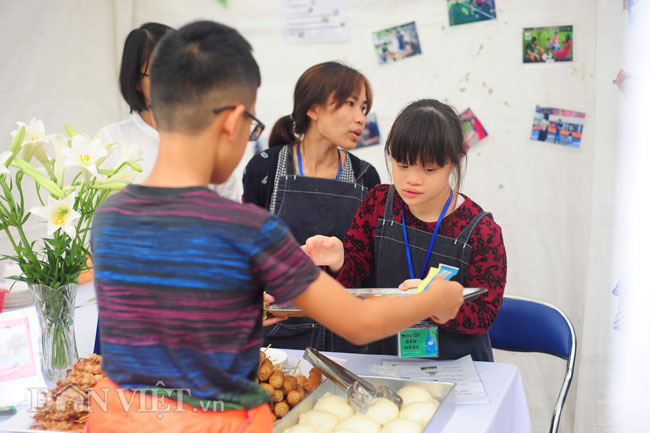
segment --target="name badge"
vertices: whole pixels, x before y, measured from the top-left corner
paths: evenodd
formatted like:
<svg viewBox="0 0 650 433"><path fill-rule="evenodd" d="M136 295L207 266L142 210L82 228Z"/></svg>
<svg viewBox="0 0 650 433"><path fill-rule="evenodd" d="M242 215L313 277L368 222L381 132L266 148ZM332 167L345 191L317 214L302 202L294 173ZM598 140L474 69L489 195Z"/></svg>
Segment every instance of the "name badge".
<svg viewBox="0 0 650 433"><path fill-rule="evenodd" d="M439 356L438 335L438 327L429 323L423 323L402 331L398 334L398 357L433 357L437 358Z"/></svg>

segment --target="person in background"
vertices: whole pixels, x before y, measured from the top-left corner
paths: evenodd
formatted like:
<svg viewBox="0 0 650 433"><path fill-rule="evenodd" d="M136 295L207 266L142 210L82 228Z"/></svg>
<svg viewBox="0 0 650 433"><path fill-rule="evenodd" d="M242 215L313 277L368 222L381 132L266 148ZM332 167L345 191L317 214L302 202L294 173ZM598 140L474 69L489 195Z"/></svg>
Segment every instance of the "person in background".
<svg viewBox="0 0 650 433"><path fill-rule="evenodd" d="M370 276L375 280L375 287L384 288L398 287L402 289L417 287L431 268L442 264L458 268L458 273L453 278L465 287L483 287L489 290L477 300L465 303L456 318L445 325L437 324L435 319L423 323L422 328L430 328L439 341L434 341L440 359L454 359L470 354L475 361L493 361L493 353L487 332L493 323L500 308L506 283L507 261L501 230L490 214L467 196L459 193L461 178L461 164L466 154L460 118L452 107L433 99L424 99L408 104L397 117L386 140L385 152L391 159L392 185L379 185L367 194L357 212L344 242L335 237L317 236L310 238L303 247L317 265L326 266L345 287L353 288ZM337 336L328 350L397 355L397 338L393 337L364 347L358 347Z"/></svg>
<svg viewBox="0 0 650 433"><path fill-rule="evenodd" d="M526 50L526 54L524 58L524 62L537 62L541 61L541 55L543 51L537 44L537 37L532 37L531 41L527 44L525 48Z"/></svg>
<svg viewBox="0 0 650 433"><path fill-rule="evenodd" d="M556 51L555 54L555 59L558 61L566 61L571 60L572 50L572 43L571 34L567 33L563 42L563 48Z"/></svg>
<svg viewBox="0 0 650 433"><path fill-rule="evenodd" d="M325 62L311 67L302 74L295 87L293 112L277 120L269 137L269 149L256 155L248 162L243 176L244 202L257 204L284 220L299 245L316 233L343 239L358 208L368 190L379 183L379 175L372 165L348 152L355 147L362 135L367 115L372 105L372 92L367 79L358 71L337 62ZM327 330L307 318L290 318L286 321L265 329L265 343L278 347L301 349L310 346L320 349Z"/></svg>
<svg viewBox="0 0 650 433"><path fill-rule="evenodd" d="M255 116L256 98L261 76L250 45L236 30L211 21L194 22L162 38L152 61L152 108L160 133L160 152L150 175L141 185L132 184L107 199L94 213L91 241L96 272L96 287L103 348L102 368L107 377L96 383L85 431L92 433L137 432L272 433L273 425L269 394L255 382L260 358L264 290L281 302L293 302L312 318L358 344L386 337L432 314L442 323L454 317L463 301L461 284L437 279L425 293L401 299L385 299L367 303L349 294L338 282L321 270L302 252L281 220L258 206L230 201L206 187L210 183L221 183L230 176L244 154L248 142L257 139L265 126Z"/></svg>
<svg viewBox="0 0 650 433"><path fill-rule="evenodd" d="M130 116L122 121L103 127L98 134L107 143L115 142L127 144L137 144L142 151L141 172L136 178L136 182L140 182L148 177L154 165L158 153L159 137L150 106L150 66L153 52L157 44L162 37L174 29L166 25L153 22L148 22L133 30L128 35L124 44L119 76L119 85L122 96L130 108ZM215 191L224 197L239 201L241 197L240 188L236 178L232 175L224 184L211 186Z"/></svg>
<svg viewBox="0 0 650 433"><path fill-rule="evenodd" d="M563 125L562 120L561 118L556 122L555 127L554 143L561 143L561 134Z"/></svg>

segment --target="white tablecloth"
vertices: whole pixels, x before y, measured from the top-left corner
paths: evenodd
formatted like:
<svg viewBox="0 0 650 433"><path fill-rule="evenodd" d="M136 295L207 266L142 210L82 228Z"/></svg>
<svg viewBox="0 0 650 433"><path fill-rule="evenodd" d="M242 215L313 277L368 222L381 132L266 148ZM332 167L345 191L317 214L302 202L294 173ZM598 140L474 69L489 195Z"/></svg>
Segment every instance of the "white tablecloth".
<svg viewBox="0 0 650 433"><path fill-rule="evenodd" d="M509 364L474 362L486 390L490 403L481 405L457 405L454 413L444 429L444 433L532 433L532 427L521 376L517 367ZM81 357L93 351L97 319L97 307L95 303L77 308L75 314L75 326L78 350ZM345 367L360 375L375 375L368 369L374 364L381 364L381 360L395 358L382 355L363 355L343 353L332 353L337 357L347 359ZM27 412L27 408L23 407L15 417L0 423L0 433L20 431L29 427L31 421ZM79 306L95 296L92 282L79 286L76 305ZM293 357L302 357L302 351L286 350ZM33 306L20 308L33 308Z"/></svg>
<svg viewBox="0 0 650 433"><path fill-rule="evenodd" d="M79 286L76 298L75 321L75 334L79 356L84 357L88 354L93 353L95 336L97 324L97 307L96 303L86 304L87 301L95 297L94 285L90 282ZM28 412L28 407L17 407L18 412L16 416L6 420L0 420L0 433L12 432L18 432L27 430L31 424L32 420ZM16 311L24 309L34 309L33 303L24 307L8 308L2 311Z"/></svg>
<svg viewBox="0 0 650 433"><path fill-rule="evenodd" d="M484 362L475 362L476 368L485 388L490 403L478 405L457 405L453 415L442 432L446 433L532 433L531 421L522 380L518 369L515 365ZM364 355L344 353L331 353L332 356L349 360L343 366L355 373L361 375L375 375L369 368L373 365L380 365L382 360L400 358L383 355ZM302 351L286 350L290 357L302 357ZM329 352L323 352L326 356Z"/></svg>

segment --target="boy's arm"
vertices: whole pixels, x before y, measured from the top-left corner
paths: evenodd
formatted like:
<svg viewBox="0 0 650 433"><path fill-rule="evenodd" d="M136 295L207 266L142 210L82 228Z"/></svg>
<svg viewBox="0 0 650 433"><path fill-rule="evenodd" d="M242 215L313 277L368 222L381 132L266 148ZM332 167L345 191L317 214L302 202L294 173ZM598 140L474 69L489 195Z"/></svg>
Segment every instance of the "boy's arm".
<svg viewBox="0 0 650 433"><path fill-rule="evenodd" d="M436 279L424 293L401 298L382 298L368 302L355 297L348 293L346 289L323 271L318 278L309 285L307 289L294 299L293 303L304 311L307 315L342 337L358 345L366 344L392 335L430 316L435 316L439 323L445 323L456 315L463 302L462 287L459 283Z"/></svg>

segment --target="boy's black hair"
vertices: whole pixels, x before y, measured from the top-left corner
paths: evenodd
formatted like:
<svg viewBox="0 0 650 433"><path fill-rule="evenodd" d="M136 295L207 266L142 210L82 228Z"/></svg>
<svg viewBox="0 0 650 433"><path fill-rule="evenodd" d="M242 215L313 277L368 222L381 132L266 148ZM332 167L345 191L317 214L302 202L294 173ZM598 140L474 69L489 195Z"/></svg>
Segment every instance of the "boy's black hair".
<svg viewBox="0 0 650 433"><path fill-rule="evenodd" d="M177 31L166 35L157 46L151 68L151 100L152 110L159 130L192 133L200 131L207 127L214 118L213 110L227 106L242 104L248 109L255 102L257 90L261 82L259 68L252 54L252 47L235 29L212 21L199 21L184 26Z"/></svg>
<svg viewBox="0 0 650 433"><path fill-rule="evenodd" d="M119 76L119 82L120 90L124 99L130 107L130 112L135 111L139 113L148 109L142 92L137 90L138 84L142 78L142 70L146 70L150 59L156 45L165 34L173 30L173 28L163 24L152 22L148 22L133 30L127 36L124 45Z"/></svg>
<svg viewBox="0 0 650 433"><path fill-rule="evenodd" d="M456 191L460 187L461 179L461 162L466 153L464 138L461 121L455 110L450 106L434 99L422 99L409 104L399 113L388 135L385 146L385 153L399 162L410 165L415 165L419 164L425 167L436 166L441 167L450 162L456 171Z"/></svg>

